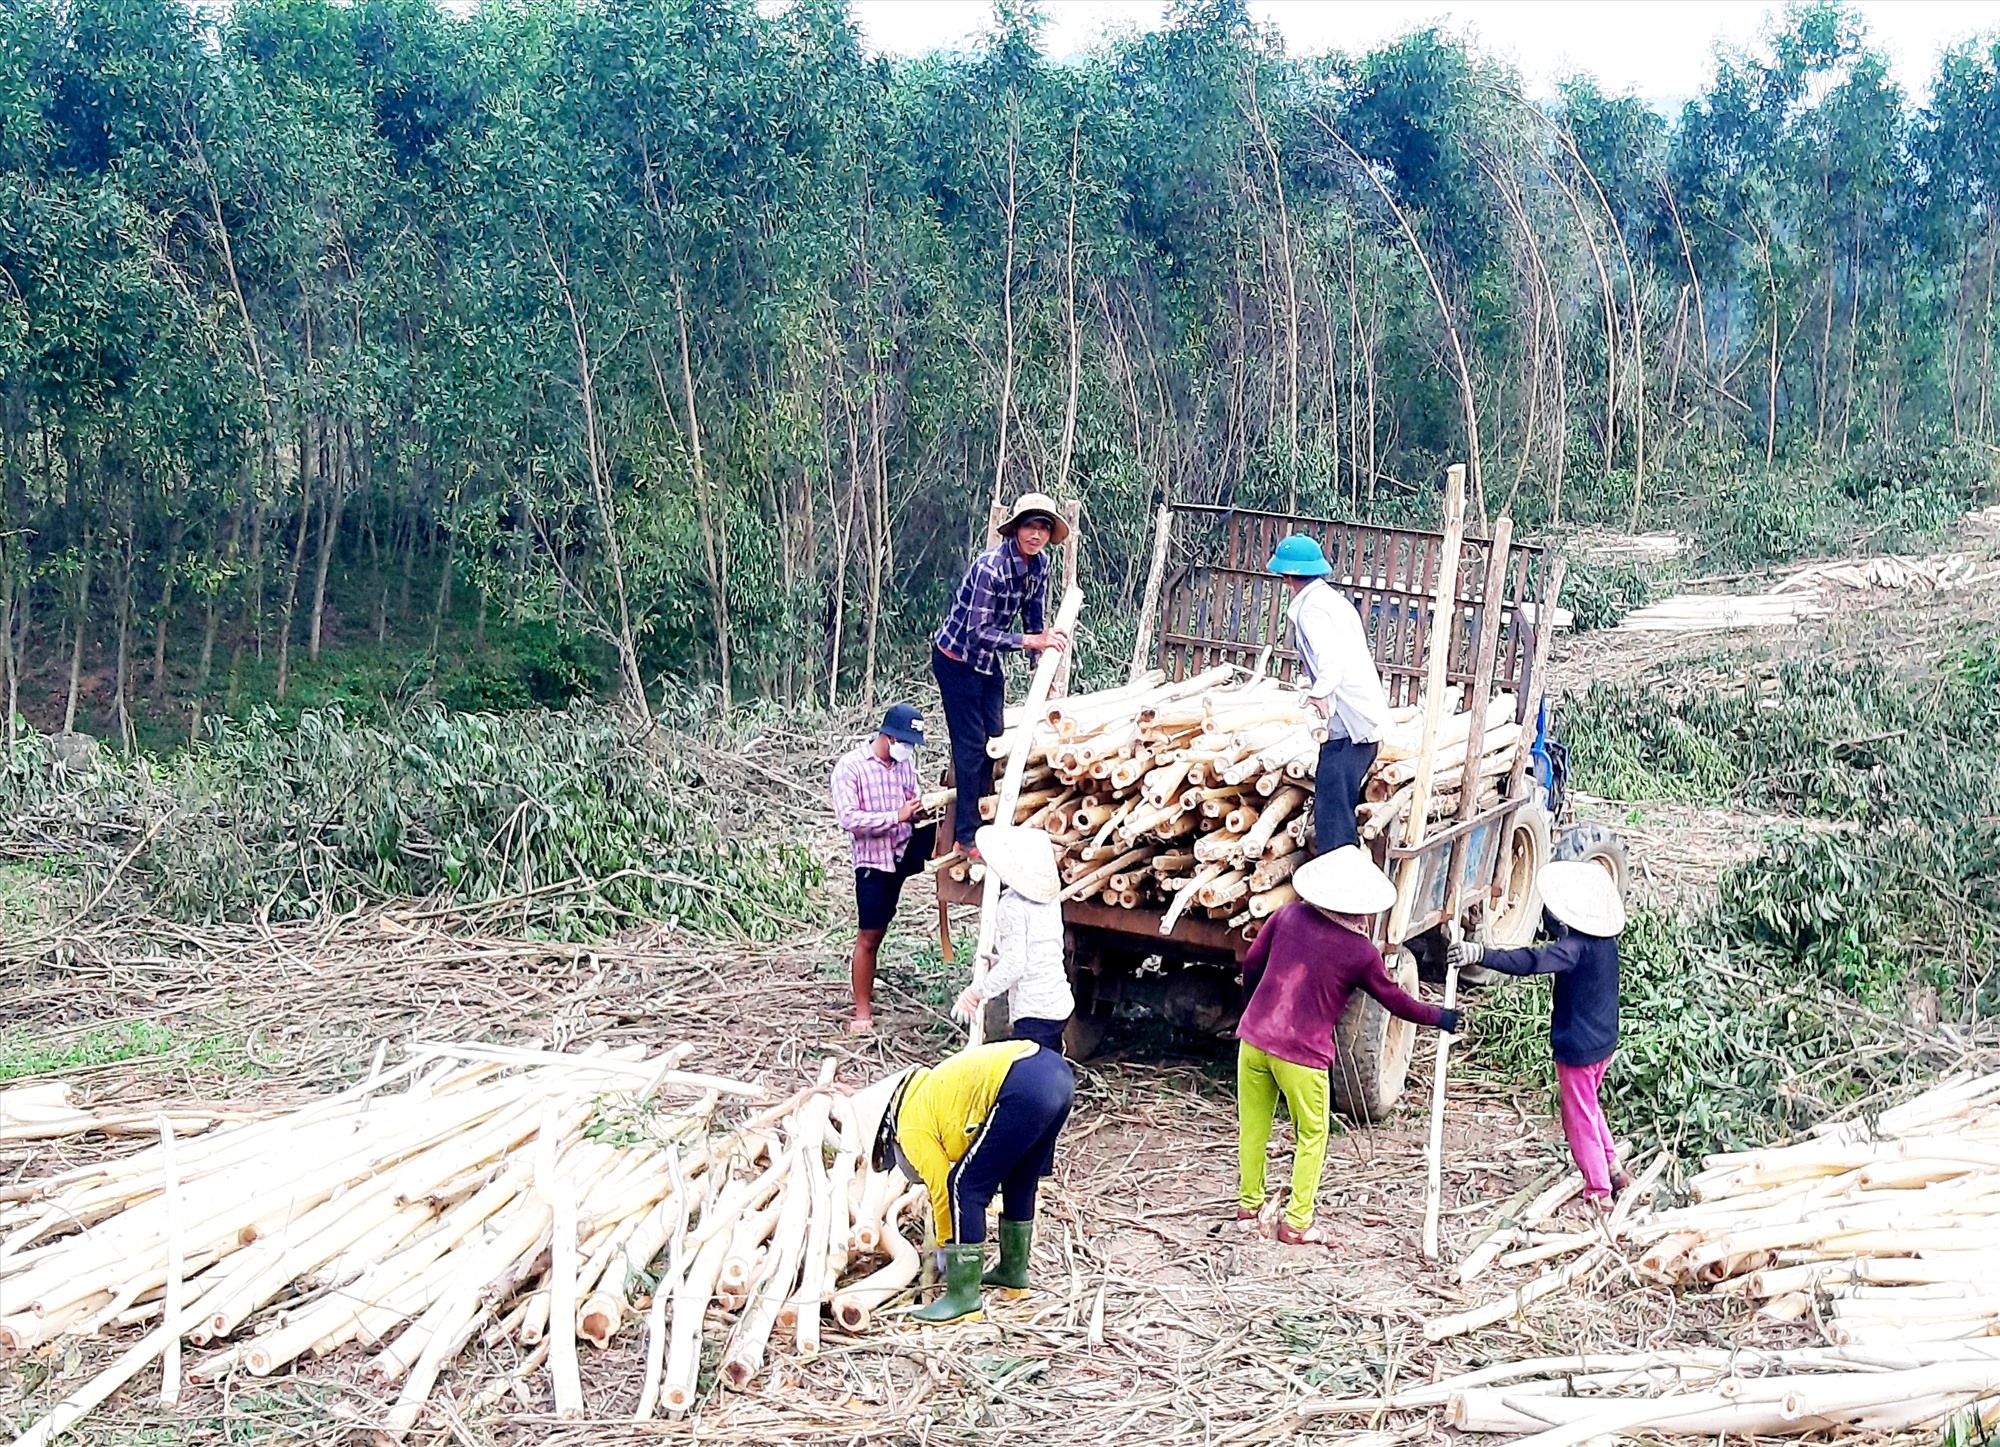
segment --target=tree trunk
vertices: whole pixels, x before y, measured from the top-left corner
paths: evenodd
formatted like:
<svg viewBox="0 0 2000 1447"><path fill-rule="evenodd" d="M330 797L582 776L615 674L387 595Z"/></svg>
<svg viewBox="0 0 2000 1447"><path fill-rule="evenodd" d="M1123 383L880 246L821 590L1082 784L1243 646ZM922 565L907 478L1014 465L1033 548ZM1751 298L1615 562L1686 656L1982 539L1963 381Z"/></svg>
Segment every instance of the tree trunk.
<svg viewBox="0 0 2000 1447"><path fill-rule="evenodd" d="M1248 72L1247 92L1253 121L1271 171L1281 233L1283 268L1286 298L1287 511L1296 513L1298 506L1299 453L1298 449L1299 407L1299 302L1293 242L1279 156L1271 139L1257 100L1254 57Z"/></svg>
<svg viewBox="0 0 2000 1447"><path fill-rule="evenodd" d="M12 557L4 539L0 541L0 683L4 683L6 706L5 741L10 754L16 743L17 729L15 706L18 695L18 683L14 635L16 584Z"/></svg>
<svg viewBox="0 0 2000 1447"><path fill-rule="evenodd" d="M183 521L177 517L171 523L157 616L149 682L155 697L164 700L167 644L180 547L183 536Z"/></svg>
<svg viewBox="0 0 2000 1447"><path fill-rule="evenodd" d="M702 443L692 375L691 350L681 280L677 273L673 279L678 344L694 487L702 535L704 563L708 575L716 636L716 656L722 709L726 713L733 708L730 619L727 589L728 550L725 517L719 517L711 496ZM652 366L665 403L665 384L655 358Z"/></svg>
<svg viewBox="0 0 2000 1447"><path fill-rule="evenodd" d="M132 619L133 567L133 534L136 530L136 519L128 519L120 573L118 602L116 613L116 641L114 679L114 709L123 751L129 755L137 742L129 703L131 666L129 645Z"/></svg>
<svg viewBox="0 0 2000 1447"><path fill-rule="evenodd" d="M82 534L83 550L77 585L72 645L63 726L63 733L74 733L80 690L83 656L88 619L92 554L92 534L87 525Z"/></svg>
<svg viewBox="0 0 2000 1447"><path fill-rule="evenodd" d="M1767 371L1767 431L1765 461L1767 467L1774 464L1779 382L1780 305L1770 241L1758 233L1758 237L1771 298L1771 332Z"/></svg>
<svg viewBox="0 0 2000 1447"><path fill-rule="evenodd" d="M310 448L310 421L302 419L299 440L299 478L301 490L296 528L287 566L285 586L280 614L275 695L278 702L283 703L288 690L291 637L303 564L305 544L315 494L308 459Z"/></svg>
<svg viewBox="0 0 2000 1447"><path fill-rule="evenodd" d="M206 606L203 637L191 710L189 744L197 743L205 709L206 693L211 677L213 656L219 625L217 589L210 587ZM222 555L226 567L237 554L244 508L240 503L232 515L230 534Z"/></svg>
<svg viewBox="0 0 2000 1447"><path fill-rule="evenodd" d="M1446 329L1456 364L1465 416L1474 510L1483 524L1486 520L1481 439L1478 426L1476 396L1463 343L1445 292L1426 252L1402 208L1398 205L1372 166L1323 118L1315 115L1314 119L1366 175L1392 213L1420 263Z"/></svg>
<svg viewBox="0 0 2000 1447"><path fill-rule="evenodd" d="M1007 162L1007 194L1004 207L1005 231L1002 296L1004 356L993 479L990 508L1001 506L1012 406L1012 387L1015 358L1015 337L1013 303L1014 248L1017 212L1016 169L1017 135L1010 117Z"/></svg>
<svg viewBox="0 0 2000 1447"><path fill-rule="evenodd" d="M1066 230L1065 275L1065 314L1067 350L1067 386L1056 482L1057 497L1066 494L1073 455L1080 380L1080 334L1076 310L1076 218L1080 157L1080 118L1073 131Z"/></svg>
<svg viewBox="0 0 2000 1447"><path fill-rule="evenodd" d="M351 465L351 441L344 422L330 445L323 422L321 438L322 473L329 481L322 495L321 534L318 543L309 627L308 661L318 662L321 649L326 591L331 560L340 530L346 477ZM342 463L342 451L348 453L348 462Z"/></svg>

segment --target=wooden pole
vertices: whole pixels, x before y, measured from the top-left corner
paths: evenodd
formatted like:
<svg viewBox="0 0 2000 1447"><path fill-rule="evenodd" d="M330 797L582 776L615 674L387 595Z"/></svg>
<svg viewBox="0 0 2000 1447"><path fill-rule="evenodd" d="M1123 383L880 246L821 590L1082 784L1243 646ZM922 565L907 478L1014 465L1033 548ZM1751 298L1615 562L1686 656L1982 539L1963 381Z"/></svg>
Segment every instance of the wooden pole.
<svg viewBox="0 0 2000 1447"><path fill-rule="evenodd" d="M1414 850L1422 841L1426 826L1439 735L1443 719L1443 700L1449 653L1457 622L1457 576L1463 540L1465 468L1455 464L1448 473L1444 510L1444 537L1435 598L1427 639L1427 669L1423 730L1404 835L1404 848ZM1440 1032L1433 1090L1432 1118L1427 1159L1427 1198L1423 1246L1427 1259L1437 1256L1437 1199L1441 1194L1442 1111L1449 1037ZM1388 946L1399 945L1409 924L1421 869L1421 859L1409 858L1398 869L1397 894L1386 937ZM1446 982L1446 1008L1455 1001L1455 972L1451 972ZM1464 791L1476 797L1477 788Z"/></svg>
<svg viewBox="0 0 2000 1447"><path fill-rule="evenodd" d="M1517 791L1528 766L1537 734L1537 720L1544 694L1547 662L1555 629L1555 617L1561 586L1565 578L1566 560L1558 556L1552 560L1544 590L1535 608L1533 649L1528 665L1528 678L1521 690L1521 736L1515 761L1503 797L1511 798Z"/></svg>
<svg viewBox="0 0 2000 1447"><path fill-rule="evenodd" d="M156 1117L162 1166L164 1208L167 1216L167 1271L162 1305L163 1321L170 1323L178 1321L184 1312L184 1243L175 1137L171 1119L163 1112ZM181 1357L179 1332L170 1332L164 1348L160 1403L169 1408L177 1406L181 1385Z"/></svg>
<svg viewBox="0 0 2000 1447"><path fill-rule="evenodd" d="M1046 704L1060 656L1055 650L1044 650L1037 664L1006 770L997 797L995 819L1013 819L1038 718ZM985 872L978 942L973 961L973 983L982 983L995 939L1000 891L1000 879L989 865ZM1056 632L1072 633L1083 602L1080 588L1066 591L1053 626ZM970 1021L969 1044L983 1044L984 1012L979 1010ZM959 787L962 798L972 796L963 780Z"/></svg>
<svg viewBox="0 0 2000 1447"><path fill-rule="evenodd" d="M1425 1259L1436 1260L1439 1254L1442 1178L1442 1131L1446 1094L1447 1062L1452 1035L1441 1030L1438 1034L1429 1130L1426 1152L1426 1193L1422 1248ZM1447 967L1443 1001L1446 1010L1455 1007L1458 968L1454 962ZM1457 939L1458 929L1455 918L1447 921L1447 934Z"/></svg>
<svg viewBox="0 0 2000 1447"><path fill-rule="evenodd" d="M1136 680L1147 668L1172 530L1172 508L1164 504L1158 511L1152 552L1139 615L1138 628L1128 679Z"/></svg>
<svg viewBox="0 0 2000 1447"><path fill-rule="evenodd" d="M1065 519L1070 530L1068 540L1062 545L1063 565L1063 597L1077 588L1082 542L1080 527L1080 503L1071 502L1064 505ZM1060 656L1055 677L1048 695L1052 698L1068 697L1072 662L1072 649L1065 649Z"/></svg>
<svg viewBox="0 0 2000 1447"><path fill-rule="evenodd" d="M1435 598L1426 641L1427 661L1423 730L1412 788L1412 799L1404 830L1404 849L1415 849L1424 837L1443 707L1449 649L1456 616L1456 583L1465 518L1464 465L1449 468L1444 506L1444 536ZM1419 874L1418 860L1403 860L1397 879L1398 893L1385 938L1388 945L1400 944L1413 910Z"/></svg>

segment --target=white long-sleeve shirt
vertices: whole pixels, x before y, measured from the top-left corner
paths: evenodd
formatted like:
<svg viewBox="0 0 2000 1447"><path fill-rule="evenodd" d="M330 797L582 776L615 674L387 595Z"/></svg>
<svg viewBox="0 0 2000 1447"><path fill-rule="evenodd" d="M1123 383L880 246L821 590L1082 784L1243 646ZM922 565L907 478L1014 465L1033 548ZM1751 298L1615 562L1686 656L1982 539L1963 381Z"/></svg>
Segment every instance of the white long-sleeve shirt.
<svg viewBox="0 0 2000 1447"><path fill-rule="evenodd" d="M1321 577L1296 593L1289 604L1288 619L1308 679L1310 696L1329 700L1329 735L1343 735L1359 744L1381 740L1391 725L1389 705L1358 613L1346 596Z"/></svg>
<svg viewBox="0 0 2000 1447"><path fill-rule="evenodd" d="M1059 903L1038 903L1009 888L1003 890L999 905L995 936L997 959L978 987L982 1003L1006 994L1010 1019L1067 1020L1074 1012L1075 1005L1064 962L1062 911Z"/></svg>

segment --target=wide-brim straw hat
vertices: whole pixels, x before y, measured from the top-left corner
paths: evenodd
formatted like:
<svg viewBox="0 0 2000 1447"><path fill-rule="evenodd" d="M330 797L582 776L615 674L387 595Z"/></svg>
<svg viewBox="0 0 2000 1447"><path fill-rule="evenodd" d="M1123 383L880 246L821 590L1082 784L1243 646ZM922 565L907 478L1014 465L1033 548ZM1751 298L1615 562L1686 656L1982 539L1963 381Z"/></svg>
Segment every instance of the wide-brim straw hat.
<svg viewBox="0 0 2000 1447"><path fill-rule="evenodd" d="M974 839L981 858L998 876L1001 883L1037 903L1053 903L1061 893L1062 885L1052 841L1044 830L1017 826L989 825L979 828Z"/></svg>
<svg viewBox="0 0 2000 1447"><path fill-rule="evenodd" d="M1327 912L1354 915L1374 915L1390 908L1396 901L1396 887L1362 848L1352 845L1337 848L1308 862L1296 870L1290 881L1299 898Z"/></svg>
<svg viewBox="0 0 2000 1447"><path fill-rule="evenodd" d="M1071 532L1061 508L1052 497L1040 492L1030 492L1022 495L1015 502L1007 519L999 525L998 530L1003 536L1012 537L1024 521L1033 516L1044 516L1051 522L1051 542L1059 544L1067 540Z"/></svg>
<svg viewBox="0 0 2000 1447"><path fill-rule="evenodd" d="M1615 881L1607 869L1586 860L1556 861L1542 867L1536 879L1544 906L1555 918L1579 933L1601 937L1616 937L1626 927L1627 915Z"/></svg>
<svg viewBox="0 0 2000 1447"><path fill-rule="evenodd" d="M854 1126L859 1148L864 1158L872 1162L880 1158L876 1148L882 1133L886 1114L915 1067L909 1067L892 1073L856 1092L847 1102L848 1117Z"/></svg>

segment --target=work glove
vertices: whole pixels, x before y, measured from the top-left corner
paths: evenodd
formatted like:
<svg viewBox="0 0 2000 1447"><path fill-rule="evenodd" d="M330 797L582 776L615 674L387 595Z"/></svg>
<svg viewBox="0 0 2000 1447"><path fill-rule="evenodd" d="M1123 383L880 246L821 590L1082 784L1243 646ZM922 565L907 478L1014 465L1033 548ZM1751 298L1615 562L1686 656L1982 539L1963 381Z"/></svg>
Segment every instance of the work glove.
<svg viewBox="0 0 2000 1447"><path fill-rule="evenodd" d="M1449 967L1460 969L1480 964L1486 953L1486 947L1477 941L1460 941L1449 944L1446 953L1446 962Z"/></svg>
<svg viewBox="0 0 2000 1447"><path fill-rule="evenodd" d="M1446 1008L1441 1010L1438 1029L1443 1033L1453 1035L1458 1034L1461 1018L1460 1011L1455 1008Z"/></svg>

